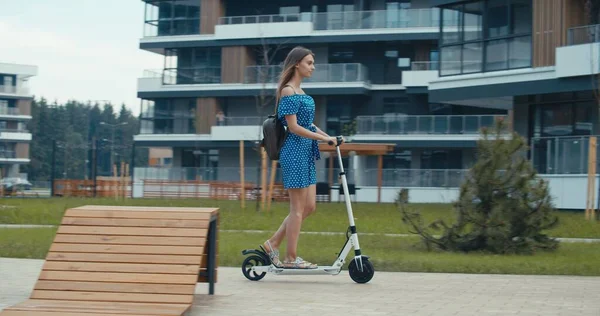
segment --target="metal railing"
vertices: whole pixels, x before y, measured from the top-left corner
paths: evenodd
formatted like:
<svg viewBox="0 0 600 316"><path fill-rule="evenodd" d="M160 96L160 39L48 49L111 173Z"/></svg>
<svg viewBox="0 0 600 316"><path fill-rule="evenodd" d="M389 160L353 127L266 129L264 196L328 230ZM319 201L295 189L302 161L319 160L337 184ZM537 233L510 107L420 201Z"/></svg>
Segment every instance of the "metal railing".
<svg viewBox="0 0 600 316"><path fill-rule="evenodd" d="M591 25L575 27L568 29L567 37L567 45L575 45L593 43L600 42L600 23L595 25Z"/></svg>
<svg viewBox="0 0 600 316"><path fill-rule="evenodd" d="M368 71L367 67L359 63L340 63L336 64L316 64L315 69L311 77L304 80L306 82L368 82ZM270 65L268 66L250 66L246 67L244 83L276 83L282 70L282 65Z"/></svg>
<svg viewBox="0 0 600 316"><path fill-rule="evenodd" d="M387 187L435 187L458 188L467 175L468 169L382 169L382 186ZM240 181L241 169L237 167L200 168L188 167L136 167L134 173L135 181L148 180L187 181L227 181L236 182ZM360 186L378 186L378 174L377 169L361 169L356 175L353 169L346 168L348 183L354 184L358 181ZM245 183L260 183L260 167L245 167L244 172ZM329 169L321 168L317 170L317 182L328 182ZM275 181L281 183L281 170L277 167ZM340 184L337 175L339 170L334 167L334 184ZM270 168L268 168L268 179L270 176Z"/></svg>
<svg viewBox="0 0 600 316"><path fill-rule="evenodd" d="M291 14L282 14L260 15L234 16L228 16L219 18L218 24L223 25L255 24L258 23L270 23L293 22L312 22L312 13L308 12L307 13Z"/></svg>
<svg viewBox="0 0 600 316"><path fill-rule="evenodd" d="M29 131L27 129L23 128L12 129L6 128L0 128L0 133L29 133Z"/></svg>
<svg viewBox="0 0 600 316"><path fill-rule="evenodd" d="M482 127L493 126L496 119L506 119L507 115L409 115L392 113L380 116L359 116L356 118L357 124L357 130L356 134L454 134L477 134Z"/></svg>
<svg viewBox="0 0 600 316"><path fill-rule="evenodd" d="M179 68L168 68L164 69L162 79L163 77L163 84L167 85L180 84L212 84L221 83L221 67L181 67Z"/></svg>
<svg viewBox="0 0 600 316"><path fill-rule="evenodd" d="M20 115L20 111L19 108L4 107L0 107L0 115Z"/></svg>
<svg viewBox="0 0 600 316"><path fill-rule="evenodd" d="M320 31L333 30L356 29L393 28L426 27L435 27L439 26L439 8L425 8L423 9L409 9L387 10L332 12L320 12L314 13L308 12L293 14L256 15L242 16L235 16L221 17L218 23L222 25L264 23L299 22L313 22L313 30Z"/></svg>
<svg viewBox="0 0 600 316"><path fill-rule="evenodd" d="M455 188L459 187L469 170L463 169L384 169L382 172L382 186L389 187L442 187ZM361 185L368 186L377 186L378 182L378 173L377 169L364 169L359 171L359 176Z"/></svg>
<svg viewBox="0 0 600 316"><path fill-rule="evenodd" d="M16 158L16 152L12 150L0 150L0 158Z"/></svg>
<svg viewBox="0 0 600 316"><path fill-rule="evenodd" d="M412 62L411 65L411 70L414 71L422 71L435 70L439 70L439 62L437 61L420 61L416 62Z"/></svg>
<svg viewBox="0 0 600 316"><path fill-rule="evenodd" d="M216 125L219 126L257 126L262 124L262 122L261 117L249 116L251 117L225 117L223 122L221 122L217 119ZM262 119L266 119L266 117Z"/></svg>
<svg viewBox="0 0 600 316"><path fill-rule="evenodd" d="M144 24L144 37L167 36L185 35L200 34L200 17L195 18L165 18L158 20L146 20Z"/></svg>
<svg viewBox="0 0 600 316"><path fill-rule="evenodd" d="M583 136L540 137L535 137L531 139L530 159L533 163L534 168L541 174L586 174L588 171L589 136ZM595 150L598 151L598 145Z"/></svg>
<svg viewBox="0 0 600 316"><path fill-rule="evenodd" d="M435 8L427 8L425 9L409 9L387 10L365 11L329 12L325 12L315 13L313 19L314 24L313 28L318 31L333 30L366 29L395 28L428 27L435 27L439 26L439 9Z"/></svg>

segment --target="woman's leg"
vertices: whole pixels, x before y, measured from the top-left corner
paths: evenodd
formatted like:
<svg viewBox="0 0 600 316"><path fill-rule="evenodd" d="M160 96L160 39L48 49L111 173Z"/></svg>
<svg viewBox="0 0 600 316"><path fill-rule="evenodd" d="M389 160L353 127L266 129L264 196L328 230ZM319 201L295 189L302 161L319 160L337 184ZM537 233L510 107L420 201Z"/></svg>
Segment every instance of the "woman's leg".
<svg viewBox="0 0 600 316"><path fill-rule="evenodd" d="M287 241L287 247L286 261L290 262L296 259L297 255L297 247L304 211L304 206L306 203L306 198L308 194L308 188L301 188L297 189L290 189L288 190L290 198L290 212L287 221L285 230Z"/></svg>
<svg viewBox="0 0 600 316"><path fill-rule="evenodd" d="M316 185L312 185L308 187L308 192L305 205L303 214L302 221L312 214L313 214L316 209ZM281 243L286 235L286 229L287 225L290 215L288 215L283 221L279 228L268 241L269 241L273 249L278 249ZM266 242L264 246L267 251L272 251L269 246ZM290 213L292 210L292 198L290 193Z"/></svg>

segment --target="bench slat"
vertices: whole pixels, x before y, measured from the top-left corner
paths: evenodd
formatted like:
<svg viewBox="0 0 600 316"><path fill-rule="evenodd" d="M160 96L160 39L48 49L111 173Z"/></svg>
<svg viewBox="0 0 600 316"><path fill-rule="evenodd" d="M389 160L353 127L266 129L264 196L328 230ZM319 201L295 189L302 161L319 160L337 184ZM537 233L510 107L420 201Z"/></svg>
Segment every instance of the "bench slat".
<svg viewBox="0 0 600 316"><path fill-rule="evenodd" d="M149 264L112 263L79 262L46 261L43 266L42 270L47 271L77 271L100 272L142 273L173 274L198 274L198 265L171 265Z"/></svg>
<svg viewBox="0 0 600 316"><path fill-rule="evenodd" d="M91 244L79 244L55 243L50 246L50 252L70 252L93 253L109 253L132 254L154 254L177 255L193 255L202 254L204 250L204 247L182 246L161 246L139 245L113 245Z"/></svg>
<svg viewBox="0 0 600 316"><path fill-rule="evenodd" d="M63 216L74 217L111 218L152 219L171 219L194 220L207 220L211 218L212 213L208 212L190 212L168 211L170 212L144 211L140 210L136 211L131 210L127 211L101 210L92 210L70 209Z"/></svg>
<svg viewBox="0 0 600 316"><path fill-rule="evenodd" d="M62 220L62 225L85 226L100 226L123 227L157 227L164 228L162 227L179 228L203 228L207 229L209 224L209 220L191 220L169 219L142 219L120 218L95 218L69 217L65 216Z"/></svg>
<svg viewBox="0 0 600 316"><path fill-rule="evenodd" d="M83 226L64 226L60 225L57 231L57 234L68 234L99 235L97 234L110 235L137 236L158 236L181 237L207 237L208 229L173 228L141 228L119 227L105 227Z"/></svg>
<svg viewBox="0 0 600 316"><path fill-rule="evenodd" d="M82 316L85 312L85 315L94 316L116 316L114 315L123 316L134 316L147 315L145 314L124 314L120 313L116 314L115 313L97 312L92 313L86 310L85 311L77 312L52 311L34 311L26 310L28 311L14 310L8 310L2 312L2 316ZM177 313L169 314L162 314L159 315L181 315Z"/></svg>
<svg viewBox="0 0 600 316"><path fill-rule="evenodd" d="M138 263L161 264L196 264L201 262L202 253L192 256L164 255L131 254L108 254L86 253L53 252L52 252L48 253L46 260L53 261L91 262L103 262L126 263Z"/></svg>
<svg viewBox="0 0 600 316"><path fill-rule="evenodd" d="M159 284L195 284L197 280L197 275L156 274L134 273L118 273L96 272L61 271L42 271L39 276L39 280L54 280L77 281L108 282L148 283Z"/></svg>
<svg viewBox="0 0 600 316"><path fill-rule="evenodd" d="M117 244L140 245L172 246L205 246L206 237L169 237L163 236L159 237L151 236L126 236L104 235L82 235L56 234L54 241L56 243L74 243L97 244Z"/></svg>
<svg viewBox="0 0 600 316"><path fill-rule="evenodd" d="M161 294L187 294L194 293L195 285L154 284L140 283L124 283L102 282L67 281L57 281L41 280L36 283L35 288L37 290L77 291L108 292L121 292L138 293Z"/></svg>
<svg viewBox="0 0 600 316"><path fill-rule="evenodd" d="M193 300L193 295L156 294L136 293L121 293L99 292L88 292L66 291L38 290L34 290L31 296L32 299L75 300L86 301L98 301L121 302L132 302L145 303L149 302L156 303L170 303L191 304Z"/></svg>
<svg viewBox="0 0 600 316"><path fill-rule="evenodd" d="M106 302L88 302L65 300L48 300L30 299L26 301L7 308L4 310L19 311L44 311L69 312L90 313L119 314L148 315L181 315L189 308L189 304L167 304L145 303Z"/></svg>
<svg viewBox="0 0 600 316"><path fill-rule="evenodd" d="M199 214L205 213L216 214L219 208L185 207L178 207L136 206L126 206L104 205L86 205L69 209L69 211L74 210L95 210L116 211L120 212L127 211L155 212L162 212L166 213L171 212L189 212Z"/></svg>

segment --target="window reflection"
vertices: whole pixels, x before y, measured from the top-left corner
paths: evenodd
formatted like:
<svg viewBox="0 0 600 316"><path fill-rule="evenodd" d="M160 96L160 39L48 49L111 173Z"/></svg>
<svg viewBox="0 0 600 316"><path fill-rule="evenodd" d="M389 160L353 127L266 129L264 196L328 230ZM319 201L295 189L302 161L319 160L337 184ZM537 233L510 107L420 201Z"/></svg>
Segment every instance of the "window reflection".
<svg viewBox="0 0 600 316"><path fill-rule="evenodd" d="M450 5L442 8L442 19L440 49L441 59L440 75L444 76L478 72L493 71L527 67L531 67L531 53L532 5L530 0L482 0Z"/></svg>

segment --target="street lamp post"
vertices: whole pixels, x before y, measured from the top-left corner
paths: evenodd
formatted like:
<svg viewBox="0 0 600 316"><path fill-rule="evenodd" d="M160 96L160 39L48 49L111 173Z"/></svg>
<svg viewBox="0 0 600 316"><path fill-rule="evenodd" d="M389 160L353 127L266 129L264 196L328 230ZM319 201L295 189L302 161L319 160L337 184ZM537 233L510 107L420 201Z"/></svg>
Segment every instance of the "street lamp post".
<svg viewBox="0 0 600 316"><path fill-rule="evenodd" d="M116 128L120 126L123 126L128 124L128 122L120 122L122 123L112 124L101 121L100 124L101 125L107 126L111 128L111 140L110 159L110 166L111 170L112 170L114 163L113 159L114 143L114 136Z"/></svg>

